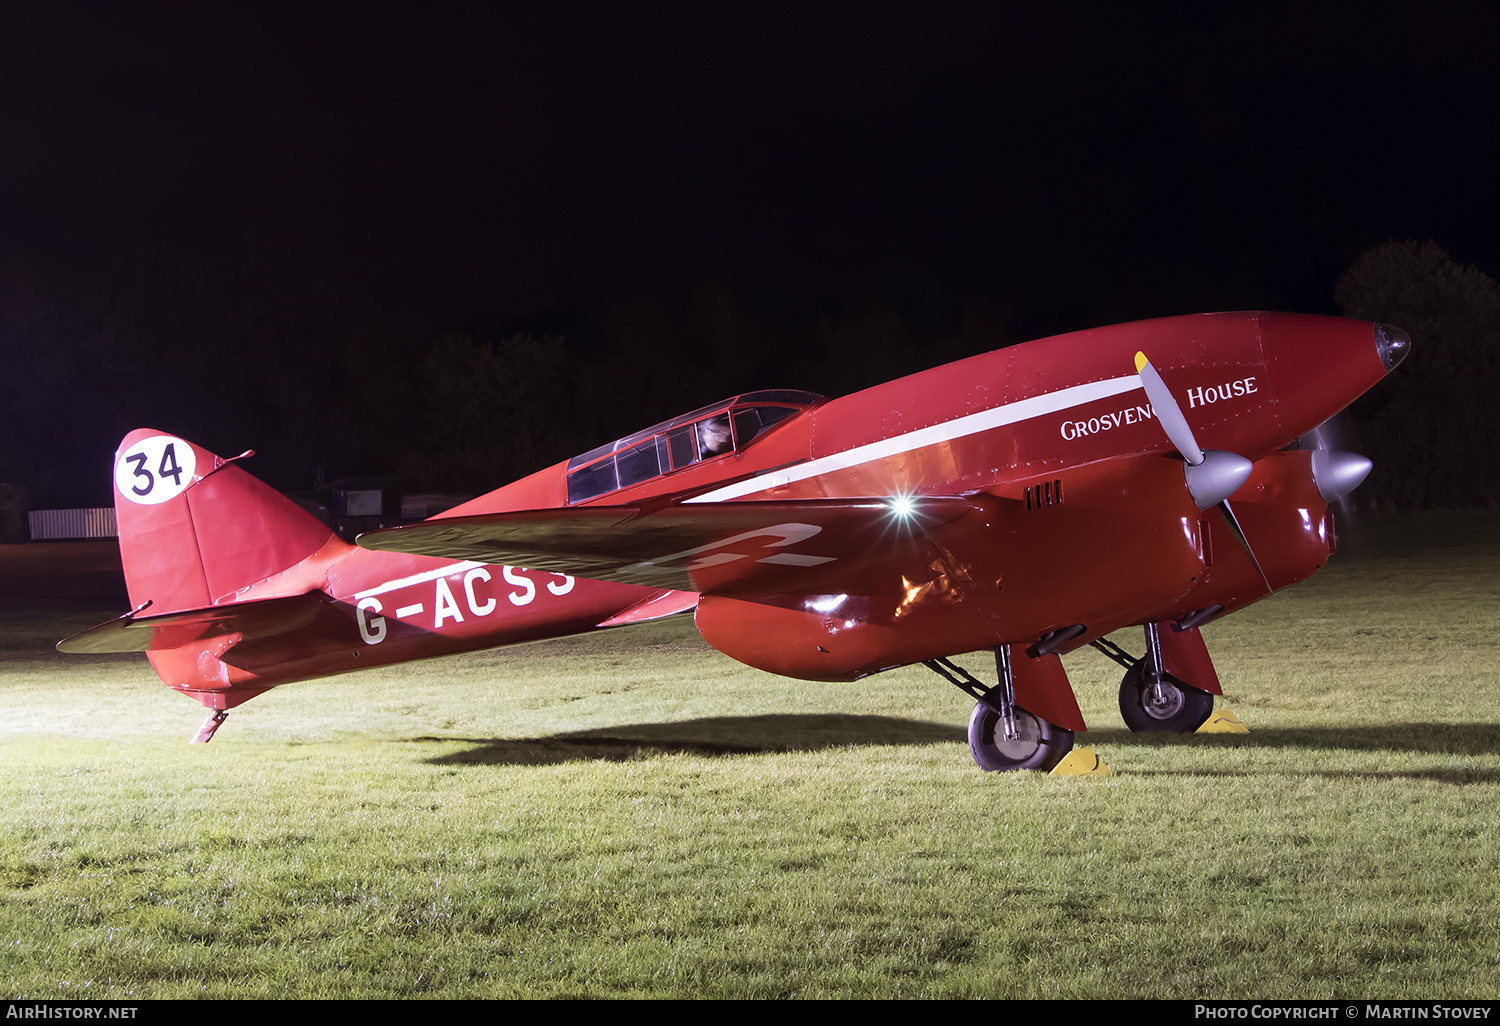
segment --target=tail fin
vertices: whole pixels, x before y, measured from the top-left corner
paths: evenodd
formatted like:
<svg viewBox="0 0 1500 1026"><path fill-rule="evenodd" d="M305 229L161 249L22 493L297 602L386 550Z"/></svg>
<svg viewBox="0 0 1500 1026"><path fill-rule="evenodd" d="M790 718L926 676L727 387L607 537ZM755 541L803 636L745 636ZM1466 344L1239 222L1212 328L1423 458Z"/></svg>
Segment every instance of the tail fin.
<svg viewBox="0 0 1500 1026"><path fill-rule="evenodd" d="M295 566L336 540L333 531L286 497L222 458L185 440L151 429L137 429L126 436L115 456L114 497L122 560L130 601L136 609L149 602L149 615L202 608L243 599L247 590ZM288 579L283 586L256 589L256 599L309 591L309 582Z"/></svg>

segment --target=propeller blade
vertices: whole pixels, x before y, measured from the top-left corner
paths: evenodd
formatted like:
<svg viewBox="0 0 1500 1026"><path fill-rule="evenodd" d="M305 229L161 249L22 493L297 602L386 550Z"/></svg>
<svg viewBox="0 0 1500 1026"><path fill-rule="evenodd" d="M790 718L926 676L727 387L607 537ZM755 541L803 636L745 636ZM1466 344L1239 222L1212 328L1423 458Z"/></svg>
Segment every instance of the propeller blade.
<svg viewBox="0 0 1500 1026"><path fill-rule="evenodd" d="M1136 352L1135 361L1138 374L1158 420L1168 437L1187 463L1186 478L1190 494L1201 510L1217 506L1230 530L1253 565L1268 591L1273 590L1227 498L1241 487L1253 471L1253 461L1233 453L1215 450L1206 452L1199 447L1183 412L1160 375L1142 352Z"/></svg>
<svg viewBox="0 0 1500 1026"><path fill-rule="evenodd" d="M1274 591L1266 575L1254 553L1252 548L1227 499L1218 503L1218 508L1223 516L1226 523L1249 559L1263 582L1268 592Z"/></svg>
<svg viewBox="0 0 1500 1026"><path fill-rule="evenodd" d="M1182 411L1160 375L1142 352L1137 352L1135 359L1138 374L1158 420L1169 439L1186 461L1185 475L1190 494L1200 509L1207 509L1219 504L1243 485L1254 469L1251 461L1235 454L1223 451L1205 451L1200 448Z"/></svg>
<svg viewBox="0 0 1500 1026"><path fill-rule="evenodd" d="M1202 463L1204 459L1203 452L1198 445L1185 416L1160 375L1142 352L1136 352L1135 361L1138 374L1156 417L1170 440L1189 465L1194 466Z"/></svg>

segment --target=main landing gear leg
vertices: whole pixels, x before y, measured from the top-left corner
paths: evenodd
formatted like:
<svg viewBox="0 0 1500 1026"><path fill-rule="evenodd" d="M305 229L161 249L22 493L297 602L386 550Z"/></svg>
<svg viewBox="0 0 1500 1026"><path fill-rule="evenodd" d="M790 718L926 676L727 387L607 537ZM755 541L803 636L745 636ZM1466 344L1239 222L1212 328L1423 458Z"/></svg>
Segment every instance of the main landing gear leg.
<svg viewBox="0 0 1500 1026"><path fill-rule="evenodd" d="M1138 660L1106 638L1093 641L1091 645L1128 669L1120 686L1119 705L1124 722L1133 732L1195 732L1212 715L1214 699L1213 693L1195 688L1166 671L1164 666L1158 624L1150 623L1145 626L1147 654Z"/></svg>
<svg viewBox="0 0 1500 1026"><path fill-rule="evenodd" d="M987 771L1006 771L1028 769L1050 771L1073 747L1074 731L1056 725L1018 706L1015 701L1014 678L1009 647L1002 645L995 648L999 683L993 687L987 687L961 667L946 658L927 660L923 664L978 700L969 722L968 738L972 754L980 768Z"/></svg>

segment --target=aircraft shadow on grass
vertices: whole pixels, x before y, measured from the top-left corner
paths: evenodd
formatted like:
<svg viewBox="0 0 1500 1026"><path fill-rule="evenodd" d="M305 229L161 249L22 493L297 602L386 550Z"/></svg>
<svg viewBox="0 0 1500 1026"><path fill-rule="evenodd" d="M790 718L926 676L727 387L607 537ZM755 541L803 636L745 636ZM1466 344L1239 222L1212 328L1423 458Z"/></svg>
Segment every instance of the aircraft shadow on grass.
<svg viewBox="0 0 1500 1026"><path fill-rule="evenodd" d="M623 725L538 738L504 739L417 737L414 742L466 741L474 747L428 760L435 765L544 765L575 761L623 761L651 753L677 753L710 756L730 756L876 745L963 744L966 730L957 726L877 715L779 714L762 716L704 718L668 723ZM1204 747L1215 749L1241 748L1389 752L1410 752L1426 755L1479 755L1500 750L1500 724L1460 724L1432 722L1371 726L1257 729L1252 735L1145 733L1114 728L1087 732L1088 743L1109 747L1122 762L1131 748ZM1500 771L1471 768L1436 767L1412 770L1336 771L1331 775L1408 777L1465 783L1500 780ZM1218 772L1198 768L1133 770L1142 774ZM1226 768L1222 772L1239 775L1245 770Z"/></svg>
<svg viewBox="0 0 1500 1026"><path fill-rule="evenodd" d="M573 761L623 761L648 753L675 753L711 756L732 756L776 752L811 751L854 746L965 743L967 731L957 726L876 715L806 714L775 714L762 716L705 718L665 723L633 724L527 739L464 739L425 737L412 739L421 742L467 740L476 747L429 760L437 765L542 765Z"/></svg>
<svg viewBox="0 0 1500 1026"><path fill-rule="evenodd" d="M1272 728L1253 728L1251 735L1207 734L1136 733L1121 729L1092 730L1083 736L1092 743L1120 744L1135 747L1162 747L1166 746L1239 748L1248 745L1264 749L1280 748L1323 749L1346 751L1415 752L1425 754L1482 754L1500 750L1500 724L1421 722L1378 725Z"/></svg>
<svg viewBox="0 0 1500 1026"><path fill-rule="evenodd" d="M1251 746L1263 750L1292 749L1310 752L1321 750L1340 752L1412 753L1421 756L1478 756L1500 751L1500 724L1423 722L1398 724L1333 727L1256 728L1250 736L1227 734L1179 735L1163 733L1135 733L1118 729L1091 731L1086 735L1091 742L1119 752L1121 747L1150 748L1197 746L1224 749ZM1435 766L1407 769L1313 769L1302 763L1294 767L1298 774L1331 777L1404 778L1453 783L1500 782L1500 771L1475 767ZM1155 767L1138 771L1145 775L1205 773L1201 768L1166 769ZM1226 767L1212 772L1228 775L1255 775L1257 771Z"/></svg>

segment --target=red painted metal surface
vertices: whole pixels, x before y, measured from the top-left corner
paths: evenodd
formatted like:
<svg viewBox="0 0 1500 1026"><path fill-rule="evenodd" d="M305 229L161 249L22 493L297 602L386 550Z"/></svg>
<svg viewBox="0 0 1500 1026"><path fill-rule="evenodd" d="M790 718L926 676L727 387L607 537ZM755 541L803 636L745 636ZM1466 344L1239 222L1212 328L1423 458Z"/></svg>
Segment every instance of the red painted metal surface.
<svg viewBox="0 0 1500 1026"><path fill-rule="evenodd" d="M1184 631L1164 630L1159 635L1164 668L1167 673L1192 686L1216 695L1222 695L1222 687L1201 634L1195 627Z"/></svg>
<svg viewBox="0 0 1500 1026"><path fill-rule="evenodd" d="M1331 517L1312 480L1309 452L1282 451L1387 374L1370 323L1289 314L1233 313L1169 318L1076 332L972 357L831 401L810 400L728 454L683 448L678 422L661 425L661 470L636 484L569 504L568 463L548 468L419 524L367 534L356 548L239 468L184 440L145 428L126 436L116 457L116 506L133 616L70 640L65 651L146 650L163 681L215 709L227 709L277 684L377 665L593 630L696 607L696 627L714 647L754 667L811 680L845 680L939 656L1010 644L1020 704L1067 728L1084 728L1057 656L1024 654L1046 638L1066 635L1063 652L1131 624L1210 620L1311 575L1332 552ZM1263 580L1217 508L1200 510L1186 490L1183 461L1162 429L1135 369L1138 351L1157 369L1202 448L1227 450L1255 462L1250 478L1229 500L1264 572ZM1214 693L1219 681L1196 630L1162 633L1168 669ZM652 428L618 444L651 455ZM735 416L749 398L694 414Z"/></svg>

